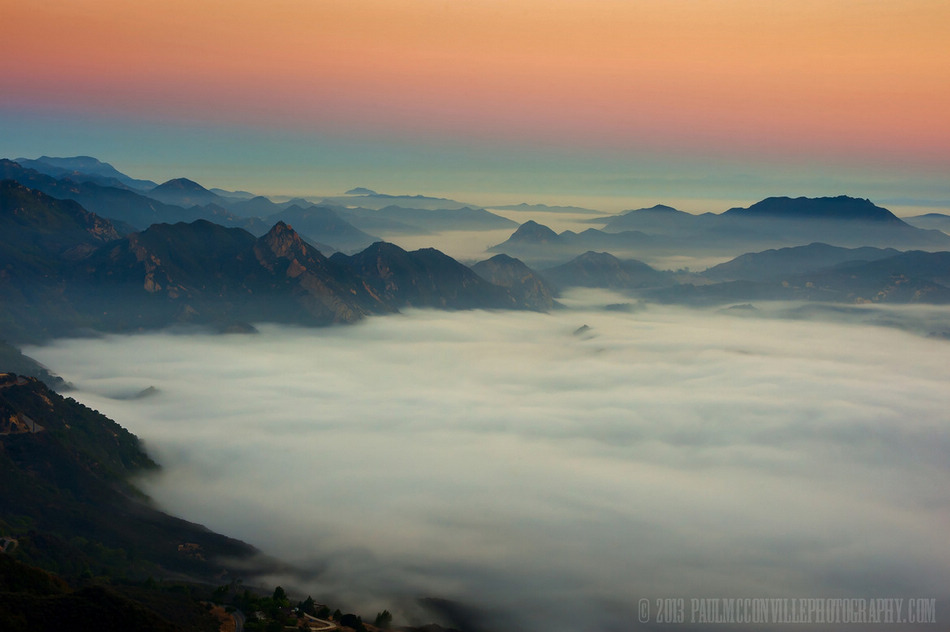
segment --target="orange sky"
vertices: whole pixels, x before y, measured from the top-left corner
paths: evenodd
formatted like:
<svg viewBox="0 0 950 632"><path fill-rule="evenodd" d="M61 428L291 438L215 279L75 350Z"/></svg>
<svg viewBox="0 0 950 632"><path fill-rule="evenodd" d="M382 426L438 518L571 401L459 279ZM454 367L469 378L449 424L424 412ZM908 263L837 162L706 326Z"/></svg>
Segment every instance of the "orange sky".
<svg viewBox="0 0 950 632"><path fill-rule="evenodd" d="M950 165L950 2L943 0L874 1L652 0L166 0L150 3L109 0L0 0L5 36L1 105L63 107L155 120L223 123L346 134L354 130L408 137L423 136L619 150L664 148L700 154L899 156L901 160Z"/></svg>

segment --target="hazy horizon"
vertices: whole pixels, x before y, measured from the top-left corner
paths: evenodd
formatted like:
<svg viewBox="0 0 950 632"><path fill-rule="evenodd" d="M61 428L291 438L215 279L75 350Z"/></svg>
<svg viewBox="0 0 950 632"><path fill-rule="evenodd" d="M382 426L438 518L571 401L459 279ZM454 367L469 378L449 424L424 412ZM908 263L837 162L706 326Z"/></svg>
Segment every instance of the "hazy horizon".
<svg viewBox="0 0 950 632"><path fill-rule="evenodd" d="M254 3L172 2L130 5L112 0L81 0L5 6L8 67L0 78L0 155L8 157L95 155L135 177L165 180L186 175L210 187L241 188L268 195L320 195L359 185L386 191L474 197L501 194L516 202L549 199L722 199L752 201L768 195L852 195L874 199L949 200L950 86L943 58L950 7L934 0L895 3L837 2L762 3L755 0L580 3L413 0L396 4L382 0L281 0L276 6Z"/></svg>

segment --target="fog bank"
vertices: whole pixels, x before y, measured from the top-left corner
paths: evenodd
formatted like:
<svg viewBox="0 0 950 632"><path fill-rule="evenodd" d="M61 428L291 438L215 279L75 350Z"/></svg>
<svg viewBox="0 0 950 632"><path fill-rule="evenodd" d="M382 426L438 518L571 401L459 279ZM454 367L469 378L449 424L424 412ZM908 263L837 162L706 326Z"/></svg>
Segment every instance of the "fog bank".
<svg viewBox="0 0 950 632"><path fill-rule="evenodd" d="M438 597L466 604L483 614L474 629L636 630L639 599L729 597L947 597L950 580L950 490L950 379L949 344L882 327L739 317L717 312L654 307L628 313L584 307L623 299L587 293L566 297L570 308L553 314L419 311L367 320L358 326L306 329L260 325L260 335L139 335L63 341L26 351L77 386L72 396L110 416L140 436L165 471L143 485L162 506L313 572L309 579L281 578L303 595L337 600L369 617L385 607L400 617L422 616L411 604L418 597ZM150 386L159 391L145 398L127 399Z"/></svg>

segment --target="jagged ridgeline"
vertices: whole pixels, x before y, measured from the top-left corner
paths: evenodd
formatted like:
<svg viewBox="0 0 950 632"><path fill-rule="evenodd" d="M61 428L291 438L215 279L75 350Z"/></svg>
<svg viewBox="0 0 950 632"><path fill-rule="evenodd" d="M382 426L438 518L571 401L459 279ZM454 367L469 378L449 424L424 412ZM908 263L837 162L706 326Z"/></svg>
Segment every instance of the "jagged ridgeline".
<svg viewBox="0 0 950 632"><path fill-rule="evenodd" d="M316 325L354 322L368 315L391 313L403 307L538 309L538 305L511 288L493 284L450 257L432 248L409 252L382 241L351 257L340 253L329 259L281 220L259 238L241 228L223 226L203 219L172 224L160 223L123 236L111 222L87 211L74 200L59 200L10 179L0 183L0 325L10 342L37 342L53 336L76 334L84 329L128 332L182 323L210 326L225 330L260 321Z"/></svg>

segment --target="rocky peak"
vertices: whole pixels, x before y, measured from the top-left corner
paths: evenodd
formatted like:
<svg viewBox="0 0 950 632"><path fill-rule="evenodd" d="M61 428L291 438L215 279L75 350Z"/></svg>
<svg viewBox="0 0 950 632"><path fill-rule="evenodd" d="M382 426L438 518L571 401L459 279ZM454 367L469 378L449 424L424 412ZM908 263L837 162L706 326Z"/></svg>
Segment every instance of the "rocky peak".
<svg viewBox="0 0 950 632"><path fill-rule="evenodd" d="M259 239L258 243L264 246L275 256L279 258L289 258L312 255L311 250L306 243L292 227L282 221L278 221L269 232Z"/></svg>

